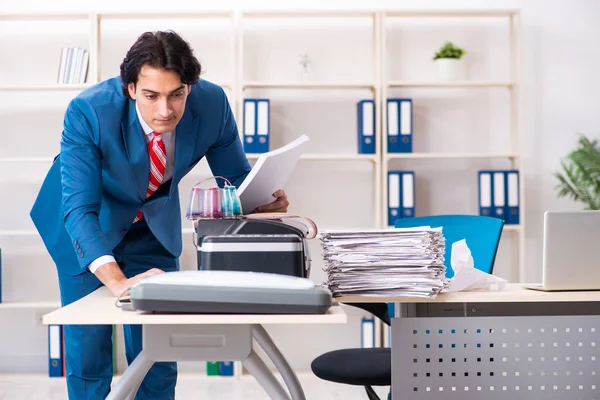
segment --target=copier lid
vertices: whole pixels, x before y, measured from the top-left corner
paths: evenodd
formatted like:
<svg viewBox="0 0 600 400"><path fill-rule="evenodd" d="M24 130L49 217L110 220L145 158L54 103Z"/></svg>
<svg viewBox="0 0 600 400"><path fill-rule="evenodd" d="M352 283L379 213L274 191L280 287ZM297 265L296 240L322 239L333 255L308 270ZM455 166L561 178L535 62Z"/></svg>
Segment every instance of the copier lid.
<svg viewBox="0 0 600 400"><path fill-rule="evenodd" d="M199 271L176 271L153 275L143 279L133 286L145 283L188 286L192 285L200 287L234 287L276 289L311 289L315 287L314 282L309 279L287 275L267 273L242 271L201 270Z"/></svg>

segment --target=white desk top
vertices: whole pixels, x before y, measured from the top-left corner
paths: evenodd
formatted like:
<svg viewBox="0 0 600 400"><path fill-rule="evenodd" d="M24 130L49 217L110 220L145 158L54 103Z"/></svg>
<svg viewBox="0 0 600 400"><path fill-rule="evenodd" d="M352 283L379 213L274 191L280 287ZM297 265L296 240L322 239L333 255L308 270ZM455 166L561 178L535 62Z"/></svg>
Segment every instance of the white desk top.
<svg viewBox="0 0 600 400"><path fill-rule="evenodd" d="M600 291L581 291L547 292L523 288L521 284L508 284L503 291L484 291L441 293L434 299L428 299L405 297L350 296L346 296L334 298L338 303L368 303L385 302L408 303L474 303L497 302L600 302Z"/></svg>
<svg viewBox="0 0 600 400"><path fill-rule="evenodd" d="M102 325L141 324L161 324L165 325L180 324L276 324L310 324L333 323L347 323L347 317L341 306L337 305L332 306L326 314L316 315L291 315L241 314L237 315L229 314L160 314L144 313L137 311L124 311L115 305L116 297L112 296L109 290L104 286L87 296L71 304L43 316L43 323L47 325L52 324L60 324L64 325L75 324L87 325L94 324Z"/></svg>

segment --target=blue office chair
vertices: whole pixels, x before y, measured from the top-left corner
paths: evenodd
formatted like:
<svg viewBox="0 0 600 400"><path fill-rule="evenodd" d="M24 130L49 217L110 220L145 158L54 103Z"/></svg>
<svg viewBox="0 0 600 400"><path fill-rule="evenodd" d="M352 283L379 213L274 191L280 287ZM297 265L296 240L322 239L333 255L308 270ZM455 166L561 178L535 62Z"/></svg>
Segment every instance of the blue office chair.
<svg viewBox="0 0 600 400"><path fill-rule="evenodd" d="M503 229L504 221L498 218L474 215L465 215L458 214L454 215L425 216L399 219L395 221L395 228L408 228L422 226L430 226L433 228L442 227L443 234L445 239L445 256L446 276L450 278L455 275L450 265L452 244L457 241L465 239L474 260L476 261L474 267L482 271L491 274L493 271L493 267L501 234Z"/></svg>
<svg viewBox="0 0 600 400"><path fill-rule="evenodd" d="M445 264L447 268L446 277L452 277L454 273L450 265L452 243L465 239L474 259L476 268L488 273L492 273L498 246L503 227L504 221L496 218L472 215L441 215L400 219L395 222L395 228L402 228L424 226L441 227L445 238ZM355 385L364 386L368 396L369 400L380 400L372 388L374 386L391 386L391 348L358 348L337 350L322 354L311 363L311 368L314 374L322 379L334 382ZM373 314L389 326L391 322L387 303L345 303L365 310Z"/></svg>

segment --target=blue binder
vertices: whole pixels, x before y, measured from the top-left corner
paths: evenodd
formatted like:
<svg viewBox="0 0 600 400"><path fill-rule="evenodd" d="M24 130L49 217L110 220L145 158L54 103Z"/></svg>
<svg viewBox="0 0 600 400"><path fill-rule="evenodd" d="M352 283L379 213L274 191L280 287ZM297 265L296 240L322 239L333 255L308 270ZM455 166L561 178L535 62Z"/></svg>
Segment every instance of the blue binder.
<svg viewBox="0 0 600 400"><path fill-rule="evenodd" d="M409 218L415 216L415 177L413 171L402 171L401 174L401 191L402 195L401 206L401 214L402 218Z"/></svg>
<svg viewBox="0 0 600 400"><path fill-rule="evenodd" d="M233 376L234 374L234 363L231 361L223 361L219 362L219 375L224 376Z"/></svg>
<svg viewBox="0 0 600 400"><path fill-rule="evenodd" d="M506 221L506 175L505 171L492 171L493 180L492 183L493 202L492 200L493 217L499 218Z"/></svg>
<svg viewBox="0 0 600 400"><path fill-rule="evenodd" d="M357 103L358 127L358 150L359 154L375 154L375 115L374 100L362 100Z"/></svg>
<svg viewBox="0 0 600 400"><path fill-rule="evenodd" d="M63 377L63 343L62 339L63 335L63 329L62 325L48 325L48 347L49 367L48 372L50 377Z"/></svg>
<svg viewBox="0 0 600 400"><path fill-rule="evenodd" d="M388 226L394 226L396 219L415 217L415 177L413 171L388 171Z"/></svg>
<svg viewBox="0 0 600 400"><path fill-rule="evenodd" d="M488 217L492 216L492 171L483 170L479 172L479 215Z"/></svg>
<svg viewBox="0 0 600 400"><path fill-rule="evenodd" d="M509 170L505 171L506 177L506 215L505 222L508 224L520 224L520 204L519 177L519 170Z"/></svg>
<svg viewBox="0 0 600 400"><path fill-rule="evenodd" d="M244 146L245 153L263 153L269 151L270 121L270 103L269 99L244 99L244 124L243 128Z"/></svg>
<svg viewBox="0 0 600 400"><path fill-rule="evenodd" d="M388 141L387 145L388 153L401 153L412 152L412 136L413 132L412 111L412 99L395 98L387 100L387 135Z"/></svg>
<svg viewBox="0 0 600 400"><path fill-rule="evenodd" d="M258 140L256 150L259 153L264 153L269 151L270 121L270 101L267 99L258 99L256 108L257 112L257 131L256 129Z"/></svg>
<svg viewBox="0 0 600 400"><path fill-rule="evenodd" d="M256 153L256 101L251 99L244 99L244 122L243 129L244 149L246 153Z"/></svg>
<svg viewBox="0 0 600 400"><path fill-rule="evenodd" d="M375 322L373 317L363 317L361 323L361 348L375 348Z"/></svg>
<svg viewBox="0 0 600 400"><path fill-rule="evenodd" d="M393 227L396 220L401 217L401 173L400 171L388 171L388 225Z"/></svg>

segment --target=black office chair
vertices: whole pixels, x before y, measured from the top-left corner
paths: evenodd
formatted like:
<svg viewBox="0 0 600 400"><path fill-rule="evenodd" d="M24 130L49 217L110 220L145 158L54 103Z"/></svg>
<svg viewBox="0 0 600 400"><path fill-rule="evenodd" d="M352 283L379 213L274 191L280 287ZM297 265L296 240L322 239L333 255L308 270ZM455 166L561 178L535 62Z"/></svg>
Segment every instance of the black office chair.
<svg viewBox="0 0 600 400"><path fill-rule="evenodd" d="M356 348L336 350L322 354L311 362L311 369L316 376L324 380L346 384L364 386L368 396L369 400L381 400L373 390L372 386L391 386L391 348ZM390 322L387 303L344 303L344 304L364 309L380 319L389 326Z"/></svg>

